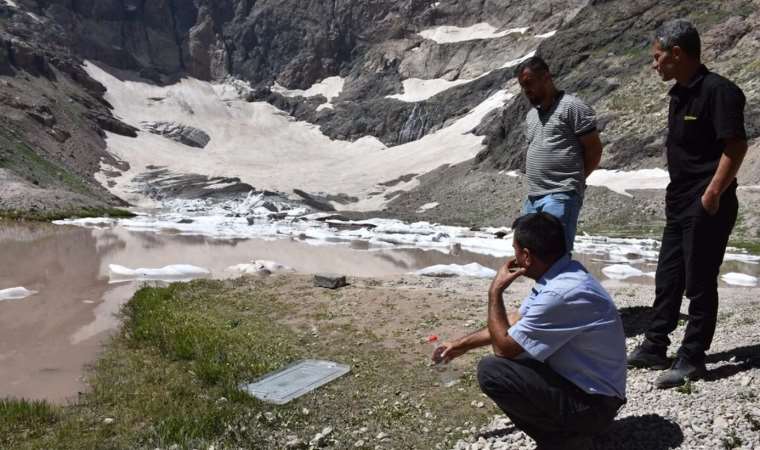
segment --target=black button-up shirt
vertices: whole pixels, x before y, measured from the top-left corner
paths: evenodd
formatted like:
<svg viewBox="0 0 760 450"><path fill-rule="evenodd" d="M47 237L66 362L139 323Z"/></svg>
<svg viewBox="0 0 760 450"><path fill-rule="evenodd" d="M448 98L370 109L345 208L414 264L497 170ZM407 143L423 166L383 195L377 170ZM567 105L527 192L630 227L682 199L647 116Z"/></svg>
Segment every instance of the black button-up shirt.
<svg viewBox="0 0 760 450"><path fill-rule="evenodd" d="M669 91L670 101L668 121L667 154L668 168L671 180L667 190L666 201L669 215L681 215L699 211L697 204L716 171L725 147L726 139L734 138L747 140L744 124L744 109L746 101L743 92L733 82L709 71L703 64L687 86L677 84ZM735 181L730 189L736 189Z"/></svg>

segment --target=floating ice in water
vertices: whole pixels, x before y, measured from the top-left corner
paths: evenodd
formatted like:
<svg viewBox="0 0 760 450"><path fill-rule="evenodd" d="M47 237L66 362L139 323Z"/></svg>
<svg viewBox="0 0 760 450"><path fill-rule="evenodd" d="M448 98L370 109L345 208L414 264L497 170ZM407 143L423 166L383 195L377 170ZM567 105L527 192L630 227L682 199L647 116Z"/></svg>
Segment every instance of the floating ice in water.
<svg viewBox="0 0 760 450"><path fill-rule="evenodd" d="M604 267L602 271L609 279L622 280L633 277L641 277L643 276L652 277L656 276L654 272L644 272L632 266L624 264L616 264Z"/></svg>
<svg viewBox="0 0 760 450"><path fill-rule="evenodd" d="M421 269L414 273L418 274L416 275L435 277L453 277L460 276L482 278L493 278L496 274L495 270L485 267L477 263L471 263L466 265L458 265L454 264L446 265L436 265Z"/></svg>
<svg viewBox="0 0 760 450"><path fill-rule="evenodd" d="M29 290L23 287L16 287L14 288L0 290L0 301L7 300L14 300L23 299L30 296L39 293L36 291Z"/></svg>
<svg viewBox="0 0 760 450"><path fill-rule="evenodd" d="M348 366L328 361L312 360L305 360L293 364L281 370L268 375L256 382L240 387L245 391L256 398L276 404L281 405L301 396L350 372L350 367Z"/></svg>
<svg viewBox="0 0 760 450"><path fill-rule="evenodd" d="M293 271L293 269L287 266L272 261L264 260L255 260L250 263L234 265L227 268L227 271L236 272L244 274L274 273L277 272Z"/></svg>
<svg viewBox="0 0 760 450"><path fill-rule="evenodd" d="M732 272L731 273L727 273L721 276L721 279L728 284L733 285L740 286L753 287L758 284L758 278L750 275Z"/></svg>
<svg viewBox="0 0 760 450"><path fill-rule="evenodd" d="M359 221L341 220L338 212L309 214L307 210L284 202L274 202L280 212L275 219L269 210L263 211L261 207L266 198L256 194L238 199L214 203L203 200L176 200L163 203L164 208L149 214L139 214L135 217L120 219L80 219L59 221L55 223L97 228L106 223L131 231L165 233L184 236L202 236L214 239L249 239L268 240L285 239L298 240L313 246L338 245L348 246L358 242L366 243L367 250L399 249L432 250L450 254L453 250L488 255L499 258L513 256L512 235L508 228L486 228L476 229L423 222L408 223L394 219L366 219ZM613 238L601 236L580 235L576 237L574 253L588 255L592 261L618 265L638 266L657 263L660 243L655 239ZM742 250L729 248L723 260L755 265L760 262L760 256L746 253ZM236 269L245 273L245 267Z"/></svg>
<svg viewBox="0 0 760 450"><path fill-rule="evenodd" d="M169 282L178 281L187 281L206 276L210 274L208 270L203 268L184 264L170 265L160 268L144 268L132 269L119 265L111 264L109 267L112 283L138 280L147 281L165 281Z"/></svg>
<svg viewBox="0 0 760 450"><path fill-rule="evenodd" d="M748 264L756 265L760 263L760 256L743 253L743 250L737 249L732 247L728 247L726 255L725 253L724 261L735 261Z"/></svg>

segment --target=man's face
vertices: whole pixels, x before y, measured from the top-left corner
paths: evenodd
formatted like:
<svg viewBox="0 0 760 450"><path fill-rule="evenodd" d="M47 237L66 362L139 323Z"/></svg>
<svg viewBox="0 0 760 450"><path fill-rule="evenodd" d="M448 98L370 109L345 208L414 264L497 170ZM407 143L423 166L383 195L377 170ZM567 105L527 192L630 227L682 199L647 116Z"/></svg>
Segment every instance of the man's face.
<svg viewBox="0 0 760 450"><path fill-rule="evenodd" d="M669 51L662 48L659 42L655 41L652 47L652 51L653 59L652 68L657 71L663 81L670 81L675 78L676 65L678 61L678 57L673 53L679 53L677 47L675 47Z"/></svg>
<svg viewBox="0 0 760 450"><path fill-rule="evenodd" d="M543 103L548 94L548 86L549 74L545 72L534 73L530 68L525 68L518 77L518 81L525 96L533 106L537 106Z"/></svg>

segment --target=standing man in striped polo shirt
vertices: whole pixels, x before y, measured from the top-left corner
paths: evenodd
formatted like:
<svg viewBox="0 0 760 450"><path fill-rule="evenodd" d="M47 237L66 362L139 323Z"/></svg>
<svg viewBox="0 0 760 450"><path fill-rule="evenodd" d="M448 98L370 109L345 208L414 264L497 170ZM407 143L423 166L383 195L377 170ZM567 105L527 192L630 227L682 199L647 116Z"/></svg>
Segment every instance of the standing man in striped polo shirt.
<svg viewBox="0 0 760 450"><path fill-rule="evenodd" d="M559 218L565 230L567 252L572 252L578 218L583 201L586 179L598 166L601 159L602 148L593 109L576 97L556 88L548 66L542 58L534 56L521 63L516 69L515 74L524 94L533 106L526 118L526 133L529 145L527 155L526 171L528 182L528 196L523 207L523 214L546 212Z"/></svg>

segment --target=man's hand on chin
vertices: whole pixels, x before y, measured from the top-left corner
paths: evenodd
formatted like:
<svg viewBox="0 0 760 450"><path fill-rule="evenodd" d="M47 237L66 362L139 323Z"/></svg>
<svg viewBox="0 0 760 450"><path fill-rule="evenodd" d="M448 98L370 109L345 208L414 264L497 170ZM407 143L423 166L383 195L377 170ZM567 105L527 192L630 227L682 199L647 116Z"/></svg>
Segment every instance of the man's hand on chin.
<svg viewBox="0 0 760 450"><path fill-rule="evenodd" d="M491 291L496 291L494 290L502 291L512 284L516 279L525 274L525 268L518 266L515 258L510 258L505 264L501 266L491 284Z"/></svg>

